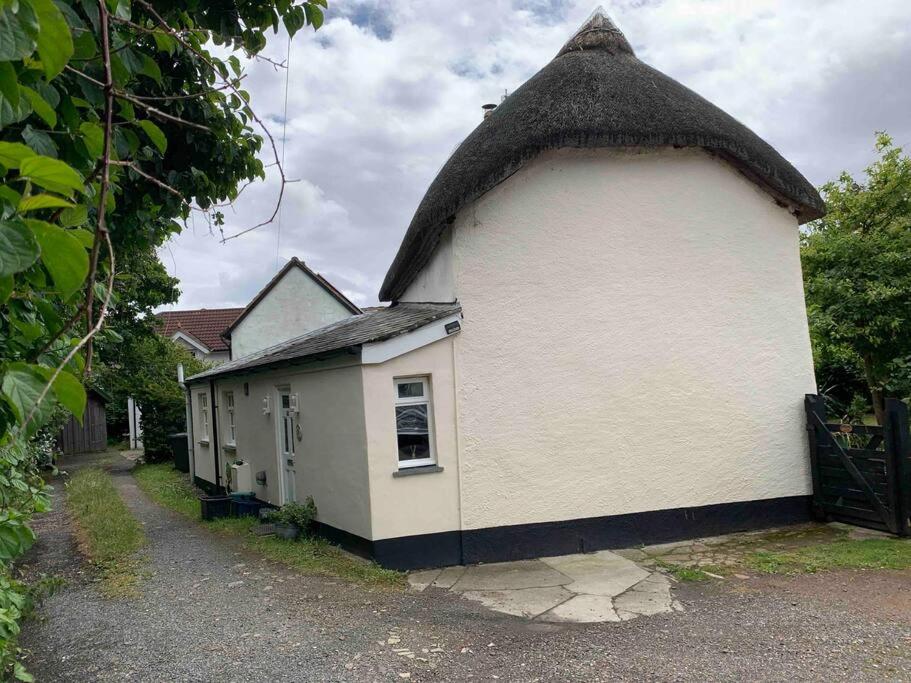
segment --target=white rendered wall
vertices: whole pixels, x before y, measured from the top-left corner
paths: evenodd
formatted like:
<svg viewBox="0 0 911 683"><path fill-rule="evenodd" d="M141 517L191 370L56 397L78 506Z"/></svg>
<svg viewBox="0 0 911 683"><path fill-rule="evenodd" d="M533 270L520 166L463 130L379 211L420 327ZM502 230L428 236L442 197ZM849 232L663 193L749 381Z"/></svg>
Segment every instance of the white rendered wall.
<svg viewBox="0 0 911 683"><path fill-rule="evenodd" d="M452 336L379 364L362 366L369 468L373 540L459 529L458 468ZM395 410L395 392L394 379L414 376L430 376L432 407L432 432L437 465L443 467L443 471L417 475L394 477L399 468Z"/></svg>
<svg viewBox="0 0 911 683"><path fill-rule="evenodd" d="M409 302L451 302L455 300L454 277L453 270L451 230L447 229L442 236L439 243L428 264L418 274L399 300Z"/></svg>
<svg viewBox="0 0 911 683"><path fill-rule="evenodd" d="M301 269L296 267L288 270L286 274L246 316L231 333L232 357L235 359L304 334L313 330L349 317L352 313Z"/></svg>
<svg viewBox="0 0 911 683"><path fill-rule="evenodd" d="M254 476L259 470L267 473L265 486L254 482L254 494L261 500L278 505L280 501L280 484L277 454L278 387L286 386L298 396L300 411L297 419L301 427L301 440L295 439L295 486L298 502L304 502L307 496L313 496L318 509L318 520L334 527L370 539L371 526L363 395L360 366L352 360L346 363L328 362L216 380L221 468L238 458L250 462ZM214 482L213 456L210 446L197 446L197 475ZM224 394L227 390L234 393L236 445L233 449L225 447L228 423ZM199 428L197 395L206 385L193 385L194 406L194 430ZM263 398L270 396L271 413L263 414Z"/></svg>
<svg viewBox="0 0 911 683"><path fill-rule="evenodd" d="M455 287L467 324L455 339L464 527L469 529L808 494L811 490L803 421L803 396L815 387L801 277L797 221L766 194L726 164L696 149L643 152L563 150L544 154L460 213L452 234Z"/></svg>

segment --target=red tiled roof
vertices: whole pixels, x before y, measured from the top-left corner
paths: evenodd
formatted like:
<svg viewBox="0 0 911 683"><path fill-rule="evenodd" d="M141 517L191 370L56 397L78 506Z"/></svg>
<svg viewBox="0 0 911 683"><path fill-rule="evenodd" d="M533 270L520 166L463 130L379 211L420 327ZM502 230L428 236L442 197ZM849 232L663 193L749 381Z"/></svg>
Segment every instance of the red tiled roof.
<svg viewBox="0 0 911 683"><path fill-rule="evenodd" d="M170 337L179 331L192 337L202 343L212 351L227 351L228 347L221 335L234 321L245 308L223 308L219 309L201 309L177 311L167 311L156 314L163 324L160 332L163 336Z"/></svg>

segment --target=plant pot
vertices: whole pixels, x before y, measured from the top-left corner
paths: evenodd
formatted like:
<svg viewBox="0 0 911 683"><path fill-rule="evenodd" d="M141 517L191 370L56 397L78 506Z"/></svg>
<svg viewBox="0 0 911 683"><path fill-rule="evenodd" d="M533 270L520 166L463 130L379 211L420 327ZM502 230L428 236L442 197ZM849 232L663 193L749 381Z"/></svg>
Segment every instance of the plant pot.
<svg viewBox="0 0 911 683"><path fill-rule="evenodd" d="M293 524L279 523L273 523L272 526L276 537L282 538L288 540L294 540L298 538L300 534L300 528Z"/></svg>
<svg viewBox="0 0 911 683"><path fill-rule="evenodd" d="M229 496L219 495L206 495L199 498L201 506L201 516L203 520L212 520L231 516L231 500Z"/></svg>

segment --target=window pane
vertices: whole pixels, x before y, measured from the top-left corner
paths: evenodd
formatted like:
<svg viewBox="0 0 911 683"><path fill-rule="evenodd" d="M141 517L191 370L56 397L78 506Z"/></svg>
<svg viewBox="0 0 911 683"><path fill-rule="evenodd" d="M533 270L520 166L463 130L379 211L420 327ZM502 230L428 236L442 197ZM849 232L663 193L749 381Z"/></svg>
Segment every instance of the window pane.
<svg viewBox="0 0 911 683"><path fill-rule="evenodd" d="M282 402L282 408L287 409L290 407L290 395L284 394L283 394L281 398Z"/></svg>
<svg viewBox="0 0 911 683"><path fill-rule="evenodd" d="M421 397L424 395L423 390L423 382L405 382L401 383L398 383L398 398L406 398Z"/></svg>
<svg viewBox="0 0 911 683"><path fill-rule="evenodd" d="M396 416L398 439L399 461L426 459L430 458L430 447L428 425L428 408L426 404L400 406L396 407Z"/></svg>

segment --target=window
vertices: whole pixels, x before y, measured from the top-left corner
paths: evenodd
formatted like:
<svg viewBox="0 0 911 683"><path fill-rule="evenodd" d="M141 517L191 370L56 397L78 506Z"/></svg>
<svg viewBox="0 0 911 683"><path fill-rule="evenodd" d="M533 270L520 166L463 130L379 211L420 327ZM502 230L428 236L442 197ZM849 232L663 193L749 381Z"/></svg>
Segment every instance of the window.
<svg viewBox="0 0 911 683"><path fill-rule="evenodd" d="M236 445L235 411L234 396L233 392L225 392L224 397L227 418L226 423L226 428L227 434L225 444L232 446Z"/></svg>
<svg viewBox="0 0 911 683"><path fill-rule="evenodd" d="M395 408L399 467L404 468L431 465L435 464L432 431L432 413L429 389L429 378L395 379L396 401Z"/></svg>
<svg viewBox="0 0 911 683"><path fill-rule="evenodd" d="M209 423L208 396L204 393L198 394L201 427L200 441L205 442L209 442Z"/></svg>

